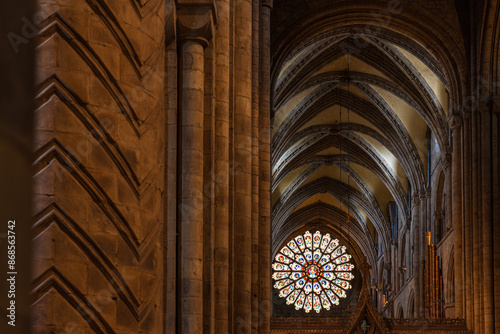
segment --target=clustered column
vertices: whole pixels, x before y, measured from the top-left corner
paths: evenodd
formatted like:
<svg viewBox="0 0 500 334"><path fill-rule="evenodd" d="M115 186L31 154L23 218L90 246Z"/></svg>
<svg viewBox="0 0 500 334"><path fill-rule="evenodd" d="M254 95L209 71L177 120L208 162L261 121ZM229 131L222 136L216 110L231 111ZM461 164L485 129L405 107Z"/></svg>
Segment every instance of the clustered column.
<svg viewBox="0 0 500 334"><path fill-rule="evenodd" d="M465 113L463 121L457 114L451 124L453 131L453 157L452 170L453 192L453 215L455 239L454 257L455 275L455 309L457 317L466 318L468 327L476 333L500 333L500 325L497 320L500 315L500 283L495 278L500 272L500 244L495 241L500 240L500 228L498 223L499 199L499 167L498 163L499 147L498 129L499 125L498 114L494 100L488 99L471 108L470 113Z"/></svg>
<svg viewBox="0 0 500 334"><path fill-rule="evenodd" d="M165 281L167 313L170 323L165 324L167 333L269 333L271 308L270 243L270 63L269 37L271 4L253 0L208 0L200 1L178 0L173 6L175 21L174 35L178 61L177 100L171 90L175 83L166 79L166 99L168 107L167 179L172 181L172 174L177 174L176 192L168 191L176 203L166 201L168 229L166 235L168 269L167 276L175 281ZM177 104L177 115L173 115L171 106ZM175 63L167 66L167 72L175 68ZM175 230L172 222L172 216L176 219ZM169 63L176 57L170 53ZM174 183L166 185L169 190Z"/></svg>
<svg viewBox="0 0 500 334"><path fill-rule="evenodd" d="M462 149L462 120L460 115L460 111L454 111L450 118L450 126L452 130L453 138L452 172L452 200L453 204L452 211L452 216L454 231L454 243L455 287L455 312L456 316L461 318L464 316L463 293L463 248L462 213L462 179L461 175Z"/></svg>

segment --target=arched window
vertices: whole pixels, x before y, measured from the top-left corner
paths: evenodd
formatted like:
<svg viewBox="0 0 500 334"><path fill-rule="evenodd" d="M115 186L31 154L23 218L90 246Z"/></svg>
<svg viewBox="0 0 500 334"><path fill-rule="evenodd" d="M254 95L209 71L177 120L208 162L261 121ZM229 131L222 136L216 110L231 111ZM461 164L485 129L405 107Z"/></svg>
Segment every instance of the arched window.
<svg viewBox="0 0 500 334"><path fill-rule="evenodd" d="M407 257L406 237L406 233L405 233L402 240L400 252L400 266L399 270L400 274L400 285L399 289L403 287L405 282L405 277L407 265L406 261Z"/></svg>
<svg viewBox="0 0 500 334"><path fill-rule="evenodd" d="M401 305L400 304L398 310L397 314L397 318L401 319L404 318L404 313L403 309Z"/></svg>
<svg viewBox="0 0 500 334"><path fill-rule="evenodd" d="M279 289L279 296L286 299L287 305L294 305L296 310L302 309L307 313L314 309L318 314L322 308L329 310L332 305L338 305L341 298L347 298L347 290L353 288L349 282L355 276L351 273L355 266L350 263L351 255L346 252L346 247L341 245L338 239L333 238L328 234L323 235L318 231L313 235L308 231L288 242L275 257L275 261L272 266L274 271L272 276L275 281L274 288Z"/></svg>
<svg viewBox="0 0 500 334"><path fill-rule="evenodd" d="M454 303L455 301L455 287L454 266L454 252L451 252L447 278L446 283L446 288L445 288L447 296L445 296L446 300L444 301L447 303Z"/></svg>
<svg viewBox="0 0 500 334"><path fill-rule="evenodd" d="M444 172L441 172L439 178L436 196L436 210L434 214L434 234L435 238L434 240L435 244L440 242L444 236L445 232L445 224L446 226L445 215L446 195L445 191L444 186L445 177Z"/></svg>
<svg viewBox="0 0 500 334"><path fill-rule="evenodd" d="M407 313L408 318L412 318L419 317L414 314L415 312L415 299L414 292L413 289L410 293L410 296L408 306L408 315Z"/></svg>

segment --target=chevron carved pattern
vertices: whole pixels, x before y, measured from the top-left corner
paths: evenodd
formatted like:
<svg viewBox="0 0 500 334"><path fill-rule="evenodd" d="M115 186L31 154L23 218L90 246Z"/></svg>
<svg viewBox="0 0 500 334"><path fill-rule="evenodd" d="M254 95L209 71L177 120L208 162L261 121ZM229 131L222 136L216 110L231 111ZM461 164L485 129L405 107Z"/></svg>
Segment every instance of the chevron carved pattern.
<svg viewBox="0 0 500 334"><path fill-rule="evenodd" d="M163 271L162 255L163 151L164 144L163 117L164 2L157 0L131 0L127 1L88 0L67 2L60 8L55 0L43 6L51 9L39 24L35 121L34 187L35 191L33 234L34 246L33 299L34 333L160 333L162 329L162 281L158 279Z"/></svg>

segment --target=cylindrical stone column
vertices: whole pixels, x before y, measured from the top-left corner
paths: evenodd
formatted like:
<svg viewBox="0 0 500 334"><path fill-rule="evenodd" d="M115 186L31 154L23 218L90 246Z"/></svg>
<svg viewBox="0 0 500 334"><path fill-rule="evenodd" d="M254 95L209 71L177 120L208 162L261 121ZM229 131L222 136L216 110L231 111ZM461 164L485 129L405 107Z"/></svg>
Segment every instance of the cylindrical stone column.
<svg viewBox="0 0 500 334"><path fill-rule="evenodd" d="M260 264L261 268L260 273L260 307L259 311L260 323L260 333L266 334L270 334L271 304L271 214L271 165L270 144L271 140L270 115L271 104L270 99L271 84L270 79L270 18L273 0L263 0L260 15L260 55L261 59L260 68L260 97L259 101L260 111L259 121L260 127L260 132L259 136L260 142L260 173L260 215L259 232Z"/></svg>
<svg viewBox="0 0 500 334"><path fill-rule="evenodd" d="M492 165L492 214L493 238L494 242L493 247L493 261L494 265L493 272L494 277L500 277L500 138L499 134L500 126L500 117L499 99L493 101L494 103L492 113ZM494 281L494 296L495 318L495 333L500 333L500 280L496 279Z"/></svg>
<svg viewBox="0 0 500 334"><path fill-rule="evenodd" d="M229 333L228 322L229 312L228 307L229 299L228 295L229 237L229 76L229 19L230 9L228 0L216 0L218 17L217 32L214 45L215 51L215 102L214 115L215 119L214 170L214 270L214 294L215 304L214 308L215 328L218 333Z"/></svg>
<svg viewBox="0 0 500 334"><path fill-rule="evenodd" d="M478 113L474 112L471 116L471 132L472 136L471 141L472 147L471 151L472 155L472 178L471 182L472 188L472 232L473 244L472 248L473 256L473 266L472 270L474 285L473 291L474 299L473 305L474 307L474 320L472 329L474 333L481 334L483 330L481 313L482 301L482 284L483 280L482 267L482 250L481 246L482 242L481 227L481 210L480 165L479 157L480 155L480 130Z"/></svg>
<svg viewBox="0 0 500 334"><path fill-rule="evenodd" d="M483 106L480 114L481 120L481 173L482 205L482 230L483 240L482 244L483 254L483 271L484 278L483 283L484 327L484 334L491 334L495 332L494 301L493 278L493 237L492 214L492 142L491 143L492 135L492 114L489 106Z"/></svg>
<svg viewBox="0 0 500 334"><path fill-rule="evenodd" d="M466 113L464 119L464 137L463 146L464 150L463 157L463 162L464 166L463 171L464 185L463 191L464 203L463 207L464 221L464 251L465 255L464 268L465 294L464 292L465 302L465 316L468 327L470 328L473 322L474 302L474 294L472 290L473 285L472 276L473 271L472 248L472 240L471 207L471 142L471 122L470 113Z"/></svg>
<svg viewBox="0 0 500 334"><path fill-rule="evenodd" d="M259 52L259 41L260 1L252 1L252 8L253 13L252 24L252 115L252 333L256 334L259 333L259 301L260 297L259 284L260 271L259 250L259 199L260 195L259 190L260 187L259 176L259 86L260 77L259 68L260 53Z"/></svg>
<svg viewBox="0 0 500 334"><path fill-rule="evenodd" d="M455 313L456 317L463 318L464 314L463 295L463 249L462 240L463 236L462 225L462 179L461 175L462 171L461 165L462 161L462 122L461 117L457 111L450 117L450 126L453 132L452 174L452 202L453 200L452 212L454 231L454 255L455 277Z"/></svg>
<svg viewBox="0 0 500 334"><path fill-rule="evenodd" d="M426 250L422 248L423 240L425 240L423 237L423 232L419 217L420 207L420 199L418 195L414 195L412 199L411 217L412 221L414 239L414 243L413 264L415 268L414 275L414 279L415 283L416 291L420 291L415 295L415 307L418 317L422 317L424 313L422 307L422 279L421 259L423 258L421 254Z"/></svg>
<svg viewBox="0 0 500 334"><path fill-rule="evenodd" d="M204 50L212 36L213 26L214 9L210 1L201 1L193 4L189 1L177 1L177 29L178 33L179 91L179 135L178 173L179 177L178 198L179 205L178 212L178 232L180 236L180 254L178 254L178 264L180 280L180 289L177 314L181 333L203 333L203 317L204 301L203 297L204 220L204 204L203 199L204 183L204 111L205 65Z"/></svg>
<svg viewBox="0 0 500 334"><path fill-rule="evenodd" d="M188 39L181 41L179 58L180 82L180 106L179 110L180 138L179 166L180 178L179 214L181 226L181 248L180 260L182 264L180 276L181 276L181 322L182 333L201 333L203 326L203 180L203 116L204 94L204 47L201 41Z"/></svg>
<svg viewBox="0 0 500 334"><path fill-rule="evenodd" d="M176 330L175 326L177 301L176 297L177 293L177 273L176 269L177 253L177 51L175 43L171 43L166 49L165 78L165 89L166 141L165 192L166 190L165 203L166 208L165 215L166 223L164 243L165 251L165 268L164 272L165 292L165 311L164 332L167 334L174 334Z"/></svg>
<svg viewBox="0 0 500 334"><path fill-rule="evenodd" d="M234 197L234 326L234 333L251 333L251 272L252 266L251 247L252 223L251 219L252 203L252 144L251 140L252 132L252 18L252 2L248 0L239 0L234 3L234 59L233 63L234 83L234 117Z"/></svg>

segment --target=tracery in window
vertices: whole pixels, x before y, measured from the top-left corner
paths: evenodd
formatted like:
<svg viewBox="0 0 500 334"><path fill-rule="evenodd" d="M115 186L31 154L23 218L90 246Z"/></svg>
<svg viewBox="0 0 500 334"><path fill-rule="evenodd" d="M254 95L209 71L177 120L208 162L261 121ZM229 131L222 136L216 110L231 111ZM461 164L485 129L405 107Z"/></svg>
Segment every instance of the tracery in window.
<svg viewBox="0 0 500 334"><path fill-rule="evenodd" d="M351 273L355 266L350 263L351 255L346 252L346 247L340 244L338 239L333 238L328 234L323 235L318 231L312 234L308 231L290 240L276 256L272 266L274 271L272 276L275 281L274 288L279 289L279 296L286 299L287 305L294 305L296 310L302 309L307 313L314 309L318 314L323 308L328 310L334 305L339 305L340 299L347 297L347 290L353 288L349 282L355 276Z"/></svg>

